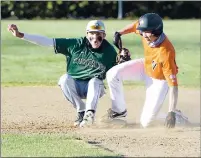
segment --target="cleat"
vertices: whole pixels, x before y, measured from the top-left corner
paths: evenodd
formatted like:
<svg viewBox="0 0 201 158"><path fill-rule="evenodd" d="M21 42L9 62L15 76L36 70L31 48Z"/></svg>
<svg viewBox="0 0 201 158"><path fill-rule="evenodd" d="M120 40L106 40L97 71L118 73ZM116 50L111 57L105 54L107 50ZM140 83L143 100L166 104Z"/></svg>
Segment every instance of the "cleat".
<svg viewBox="0 0 201 158"><path fill-rule="evenodd" d="M85 111L81 112L78 112L77 117L77 118L74 123L74 127L75 127L79 126L82 121L83 121L83 116L84 118Z"/></svg>
<svg viewBox="0 0 201 158"><path fill-rule="evenodd" d="M186 125L190 124L189 119L188 121L188 117L184 116L184 114L179 110L175 110L176 124L179 125Z"/></svg>
<svg viewBox="0 0 201 158"><path fill-rule="evenodd" d="M93 124L94 120L94 114L95 116L94 112L90 111L87 111L84 116L83 120L80 124L80 128L81 127L91 126Z"/></svg>
<svg viewBox="0 0 201 158"><path fill-rule="evenodd" d="M117 118L126 117L127 115L127 110L124 111L120 113L114 112L111 108L109 109L108 109L107 113L108 111L108 117L109 119L113 119Z"/></svg>

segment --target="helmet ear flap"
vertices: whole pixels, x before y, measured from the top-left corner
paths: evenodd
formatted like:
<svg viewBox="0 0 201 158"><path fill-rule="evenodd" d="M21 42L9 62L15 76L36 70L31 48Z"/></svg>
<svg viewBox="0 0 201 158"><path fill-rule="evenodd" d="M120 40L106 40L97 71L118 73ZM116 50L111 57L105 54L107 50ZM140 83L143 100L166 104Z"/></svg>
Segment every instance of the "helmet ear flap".
<svg viewBox="0 0 201 158"><path fill-rule="evenodd" d="M152 31L152 35L153 34L157 37L161 35L163 31L162 32L162 27L163 27L161 23L159 26Z"/></svg>
<svg viewBox="0 0 201 158"><path fill-rule="evenodd" d="M152 34L157 37L159 37L161 34L161 32L157 31L152 31Z"/></svg>

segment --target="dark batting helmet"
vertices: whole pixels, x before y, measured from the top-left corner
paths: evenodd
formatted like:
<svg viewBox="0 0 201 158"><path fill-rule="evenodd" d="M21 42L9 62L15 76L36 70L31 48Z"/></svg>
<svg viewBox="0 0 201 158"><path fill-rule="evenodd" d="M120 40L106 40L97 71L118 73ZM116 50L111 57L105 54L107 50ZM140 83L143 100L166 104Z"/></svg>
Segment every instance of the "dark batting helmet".
<svg viewBox="0 0 201 158"><path fill-rule="evenodd" d="M140 16L139 23L139 27L138 25L137 30L144 31L151 31L153 35L154 34L155 36L159 36L162 32L163 34L163 23L162 19L158 14L154 13L148 13L146 14L141 17Z"/></svg>

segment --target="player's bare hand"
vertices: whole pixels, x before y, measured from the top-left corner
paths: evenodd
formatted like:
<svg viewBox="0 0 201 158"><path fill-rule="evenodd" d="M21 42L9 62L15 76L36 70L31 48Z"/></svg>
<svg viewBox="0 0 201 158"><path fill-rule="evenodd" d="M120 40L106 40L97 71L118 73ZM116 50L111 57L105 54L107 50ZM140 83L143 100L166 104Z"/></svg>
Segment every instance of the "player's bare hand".
<svg viewBox="0 0 201 158"><path fill-rule="evenodd" d="M173 112L168 112L168 114L166 118L165 123L166 128L174 128L175 126L176 120L175 113Z"/></svg>
<svg viewBox="0 0 201 158"><path fill-rule="evenodd" d="M9 30L13 35L13 36L21 38L25 35L24 34L19 32L18 29L18 27L14 24L9 24L7 30L8 28L8 32Z"/></svg>

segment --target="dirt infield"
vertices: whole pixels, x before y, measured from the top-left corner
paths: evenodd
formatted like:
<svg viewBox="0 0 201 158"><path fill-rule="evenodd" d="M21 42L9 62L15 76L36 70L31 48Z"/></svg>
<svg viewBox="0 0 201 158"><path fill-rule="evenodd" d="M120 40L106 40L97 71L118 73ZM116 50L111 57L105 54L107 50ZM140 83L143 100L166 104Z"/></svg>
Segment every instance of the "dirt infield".
<svg viewBox="0 0 201 158"><path fill-rule="evenodd" d="M128 116L126 119L127 123L123 121L118 123L112 122L108 124L100 122L100 118L106 113L106 111L110 106L110 102L108 93L99 101L96 117L96 123L93 128L77 129L71 127L76 113L72 106L65 100L59 88L57 87L1 87L1 120L2 132L16 132L20 133L29 132L38 132L42 133L51 132L59 132L72 134L74 133L89 143L107 149L125 156L155 156L153 157L162 156L166 156L170 157L174 156L189 157L200 157L200 90L188 89L179 88L179 94L178 107L189 119L192 123L192 126L184 127L177 127L172 130L167 130L162 126L154 127L156 128L144 129L140 128L138 124L141 110L143 104L145 91L142 87L134 88L135 89L127 88L125 94L127 102ZM167 110L168 96L160 112L166 112Z"/></svg>

